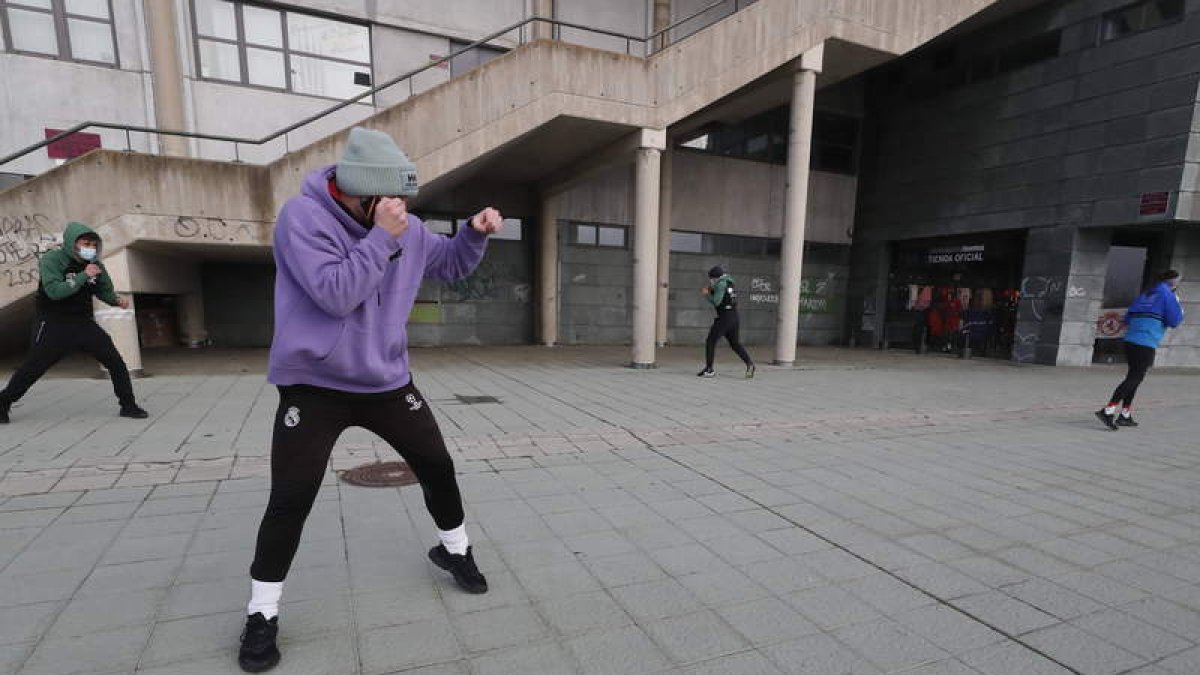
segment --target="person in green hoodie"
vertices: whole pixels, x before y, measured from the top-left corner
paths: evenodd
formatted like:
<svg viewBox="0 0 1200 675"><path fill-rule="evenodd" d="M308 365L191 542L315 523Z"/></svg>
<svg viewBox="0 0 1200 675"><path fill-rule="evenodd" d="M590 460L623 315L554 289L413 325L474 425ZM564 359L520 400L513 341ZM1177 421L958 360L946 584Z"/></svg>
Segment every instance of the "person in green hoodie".
<svg viewBox="0 0 1200 675"><path fill-rule="evenodd" d="M736 308L737 302L734 278L728 274L718 265L708 271L709 283L702 290L707 300L717 312L717 316L706 339L705 368L696 375L707 378L716 376L713 368L716 344L721 337L725 337L731 347L746 365L745 378L753 378L756 368L751 358L739 341L739 316Z"/></svg>
<svg viewBox="0 0 1200 675"><path fill-rule="evenodd" d="M148 413L137 405L127 368L110 337L93 319L93 296L113 307L128 309L130 301L117 295L112 282L100 260L102 242L98 234L82 223L72 222L67 225L60 248L44 253L39 262L40 280L36 298L36 317L30 353L0 394L0 423L9 423L9 410L45 372L67 354L80 351L91 355L109 371L122 416L137 419L148 418Z"/></svg>

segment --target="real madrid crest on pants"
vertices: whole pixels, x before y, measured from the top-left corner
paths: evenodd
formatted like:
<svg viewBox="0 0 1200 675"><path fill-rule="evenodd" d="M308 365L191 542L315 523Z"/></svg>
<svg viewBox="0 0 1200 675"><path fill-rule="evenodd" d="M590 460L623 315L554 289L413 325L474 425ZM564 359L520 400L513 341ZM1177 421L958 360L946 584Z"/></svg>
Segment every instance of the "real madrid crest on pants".
<svg viewBox="0 0 1200 675"><path fill-rule="evenodd" d="M286 410L284 418L284 425L290 428L295 427L300 423L299 409L295 406L291 406Z"/></svg>

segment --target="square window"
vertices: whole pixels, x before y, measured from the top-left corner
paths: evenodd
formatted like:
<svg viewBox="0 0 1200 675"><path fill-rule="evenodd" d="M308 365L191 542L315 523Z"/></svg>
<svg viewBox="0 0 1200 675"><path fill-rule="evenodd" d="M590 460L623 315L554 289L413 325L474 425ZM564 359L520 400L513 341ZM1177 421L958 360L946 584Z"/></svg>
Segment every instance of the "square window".
<svg viewBox="0 0 1200 675"><path fill-rule="evenodd" d="M362 71L362 66L342 63L304 56L292 55L290 61L292 84L293 90L299 93L342 99L350 98L367 91L367 87L356 84L356 72Z"/></svg>
<svg viewBox="0 0 1200 675"><path fill-rule="evenodd" d="M575 244L596 246L597 242L597 230L596 226L592 225L577 224L575 228Z"/></svg>
<svg viewBox="0 0 1200 675"><path fill-rule="evenodd" d="M283 48L281 13L277 11L246 5L243 8L243 16L245 39L247 44Z"/></svg>
<svg viewBox="0 0 1200 675"><path fill-rule="evenodd" d="M65 0L65 9L68 14L103 19L110 19L109 6L107 0Z"/></svg>
<svg viewBox="0 0 1200 675"><path fill-rule="evenodd" d="M602 226L597 228L598 235L597 242L599 246L608 247L618 247L622 248L626 246L625 237L626 230L622 227L610 227Z"/></svg>
<svg viewBox="0 0 1200 675"><path fill-rule="evenodd" d="M53 16L48 13L20 10L9 7L8 12L9 25L14 50L57 56L59 51Z"/></svg>
<svg viewBox="0 0 1200 675"><path fill-rule="evenodd" d="M523 227L521 219L510 218L506 218L502 220L503 226L499 232L490 236L494 239L520 241L522 238Z"/></svg>
<svg viewBox="0 0 1200 675"><path fill-rule="evenodd" d="M448 219L431 219L423 221L427 229L432 232L445 235L452 235L454 232L454 222Z"/></svg>
<svg viewBox="0 0 1200 675"><path fill-rule="evenodd" d="M235 8L232 3L221 0L196 0L194 6L196 18L196 31L203 36L233 40L237 39Z"/></svg>
<svg viewBox="0 0 1200 675"><path fill-rule="evenodd" d="M370 63L370 37L368 27L301 14L287 13L289 49L314 55L323 56L362 63Z"/></svg>
<svg viewBox="0 0 1200 675"><path fill-rule="evenodd" d="M241 82L241 70L237 45L201 39L199 43L200 57L200 71L201 77L236 82Z"/></svg>
<svg viewBox="0 0 1200 675"><path fill-rule="evenodd" d="M68 19L67 23L72 57L79 60L116 64L116 59L111 28L110 24L78 19Z"/></svg>
<svg viewBox="0 0 1200 675"><path fill-rule="evenodd" d="M282 89L286 87L283 52L249 47L246 50L248 77L249 84Z"/></svg>
<svg viewBox="0 0 1200 675"><path fill-rule="evenodd" d="M691 253L702 253L704 249L704 235L700 233L677 231L671 231L670 249L672 252Z"/></svg>

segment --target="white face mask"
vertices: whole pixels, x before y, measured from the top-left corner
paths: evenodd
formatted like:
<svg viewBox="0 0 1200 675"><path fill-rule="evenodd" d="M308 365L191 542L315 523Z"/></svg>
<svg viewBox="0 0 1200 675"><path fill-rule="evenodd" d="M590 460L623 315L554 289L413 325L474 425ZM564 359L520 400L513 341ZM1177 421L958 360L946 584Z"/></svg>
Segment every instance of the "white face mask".
<svg viewBox="0 0 1200 675"><path fill-rule="evenodd" d="M95 260L97 253L97 249L92 247L81 247L79 250L79 254L82 259L86 261L91 261Z"/></svg>

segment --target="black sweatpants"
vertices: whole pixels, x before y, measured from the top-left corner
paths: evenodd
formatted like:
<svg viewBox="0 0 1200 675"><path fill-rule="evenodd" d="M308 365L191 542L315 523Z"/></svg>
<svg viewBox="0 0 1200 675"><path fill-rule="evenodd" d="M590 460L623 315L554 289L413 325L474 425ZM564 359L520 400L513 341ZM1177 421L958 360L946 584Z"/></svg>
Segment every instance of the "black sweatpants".
<svg viewBox="0 0 1200 675"><path fill-rule="evenodd" d="M1111 404L1119 402L1125 407L1130 407L1139 386L1144 379L1148 371L1153 365L1155 357L1155 348L1126 342L1124 344L1128 367L1126 378L1119 384L1110 399Z"/></svg>
<svg viewBox="0 0 1200 675"><path fill-rule="evenodd" d="M285 579L299 544L303 527L316 498L333 448L342 431L351 426L359 426L375 433L396 449L420 481L426 505L439 530L451 530L463 524L464 514L453 463L429 405L411 382L407 386L394 391L376 394L356 394L300 385L279 387L281 397L275 420L271 452L271 490L268 504L260 525L251 575L257 581L278 582Z"/></svg>
<svg viewBox="0 0 1200 675"><path fill-rule="evenodd" d="M712 370L715 354L715 347L720 338L724 337L734 351L748 367L752 364L751 358L739 341L739 317L736 310L727 310L718 314L711 327L706 341L705 366L707 370Z"/></svg>
<svg viewBox="0 0 1200 675"><path fill-rule="evenodd" d="M51 319L37 319L34 325L30 351L25 360L13 375L5 389L0 392L0 402L12 403L20 399L37 380L66 355L79 351L89 354L104 366L110 374L115 394L122 406L132 406L136 403L128 370L110 337L94 320L64 321Z"/></svg>

